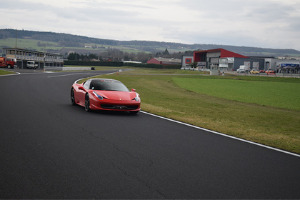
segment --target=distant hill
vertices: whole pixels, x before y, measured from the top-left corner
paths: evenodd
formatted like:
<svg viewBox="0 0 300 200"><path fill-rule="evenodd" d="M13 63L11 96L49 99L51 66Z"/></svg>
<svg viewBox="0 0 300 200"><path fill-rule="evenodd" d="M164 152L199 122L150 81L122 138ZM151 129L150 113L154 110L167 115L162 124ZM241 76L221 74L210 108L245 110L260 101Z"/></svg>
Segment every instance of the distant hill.
<svg viewBox="0 0 300 200"><path fill-rule="evenodd" d="M187 44L167 42L145 41L124 41L104 39L100 39L63 33L45 32L23 30L7 29L0 29L0 54L3 47L12 47L25 48L42 51L55 52L65 54L71 51L79 53L94 53L106 51L107 49L112 48L127 52L134 53L142 52L153 53L164 51L167 48L170 53L209 49L222 48L245 55L252 56L300 56L300 51L292 49L276 49L239 46L224 45L208 44Z"/></svg>

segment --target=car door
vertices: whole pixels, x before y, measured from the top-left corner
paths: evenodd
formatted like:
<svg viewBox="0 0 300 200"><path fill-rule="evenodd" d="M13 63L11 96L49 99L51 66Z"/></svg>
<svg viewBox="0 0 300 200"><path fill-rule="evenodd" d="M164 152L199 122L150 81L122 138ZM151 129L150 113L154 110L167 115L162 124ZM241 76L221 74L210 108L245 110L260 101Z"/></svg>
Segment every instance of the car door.
<svg viewBox="0 0 300 200"><path fill-rule="evenodd" d="M77 103L84 106L85 100L85 96L90 86L90 84L91 80L87 80L87 81L83 83L83 85L78 87L77 92L77 97L75 99L77 98L78 103L77 101Z"/></svg>

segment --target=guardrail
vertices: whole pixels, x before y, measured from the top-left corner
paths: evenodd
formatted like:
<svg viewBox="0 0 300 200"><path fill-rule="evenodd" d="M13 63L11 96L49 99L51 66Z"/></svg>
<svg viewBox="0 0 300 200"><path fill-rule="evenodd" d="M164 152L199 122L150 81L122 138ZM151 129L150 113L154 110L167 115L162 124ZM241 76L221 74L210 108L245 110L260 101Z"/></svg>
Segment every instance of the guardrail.
<svg viewBox="0 0 300 200"><path fill-rule="evenodd" d="M79 71L86 70L92 70L91 67L52 67L46 66L45 69L45 71L72 71L81 70Z"/></svg>

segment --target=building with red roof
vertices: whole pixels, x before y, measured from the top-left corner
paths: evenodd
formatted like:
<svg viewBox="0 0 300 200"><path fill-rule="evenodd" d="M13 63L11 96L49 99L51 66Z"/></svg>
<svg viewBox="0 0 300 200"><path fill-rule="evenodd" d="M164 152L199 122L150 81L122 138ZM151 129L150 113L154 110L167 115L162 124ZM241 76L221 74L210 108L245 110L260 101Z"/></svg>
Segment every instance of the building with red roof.
<svg viewBox="0 0 300 200"><path fill-rule="evenodd" d="M217 69L223 71L230 71L238 69L241 65L247 66L245 67L249 69L249 70L253 68L258 69L263 68L263 59L253 58L246 56L230 51L220 48L216 49L204 50L197 51L194 51L193 55L194 59L194 62L197 62L199 68L206 69Z"/></svg>

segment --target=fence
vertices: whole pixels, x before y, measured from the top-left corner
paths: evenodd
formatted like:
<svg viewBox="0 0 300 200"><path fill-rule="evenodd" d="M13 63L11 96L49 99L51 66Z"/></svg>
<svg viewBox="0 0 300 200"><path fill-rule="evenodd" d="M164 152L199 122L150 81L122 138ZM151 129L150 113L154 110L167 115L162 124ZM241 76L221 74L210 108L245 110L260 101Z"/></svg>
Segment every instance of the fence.
<svg viewBox="0 0 300 200"><path fill-rule="evenodd" d="M107 66L122 67L126 66L139 67L148 68L165 69L180 69L181 67L181 65L168 65L152 64L136 63L132 63L114 62L98 62L80 61L65 61L64 64L67 65L71 65L88 66Z"/></svg>

